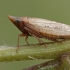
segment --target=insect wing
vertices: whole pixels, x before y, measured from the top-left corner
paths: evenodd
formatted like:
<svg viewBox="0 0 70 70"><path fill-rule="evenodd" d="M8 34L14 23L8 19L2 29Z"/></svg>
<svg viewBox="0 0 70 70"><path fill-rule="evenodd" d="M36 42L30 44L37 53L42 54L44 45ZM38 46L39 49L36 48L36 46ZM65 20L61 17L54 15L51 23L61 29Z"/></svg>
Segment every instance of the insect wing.
<svg viewBox="0 0 70 70"><path fill-rule="evenodd" d="M49 34L52 35L61 36L70 35L70 26L62 23L57 22L44 19L36 18L27 18L28 24L27 22L26 26L30 27L30 28L35 30L36 31L45 35Z"/></svg>

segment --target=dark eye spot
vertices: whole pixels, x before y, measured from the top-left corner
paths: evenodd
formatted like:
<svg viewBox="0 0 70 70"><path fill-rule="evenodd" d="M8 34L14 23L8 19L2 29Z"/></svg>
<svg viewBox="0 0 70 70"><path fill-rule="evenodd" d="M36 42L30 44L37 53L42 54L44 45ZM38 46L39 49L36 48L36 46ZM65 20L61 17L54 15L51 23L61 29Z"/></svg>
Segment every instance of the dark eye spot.
<svg viewBox="0 0 70 70"><path fill-rule="evenodd" d="M16 20L16 23L20 23L20 20Z"/></svg>

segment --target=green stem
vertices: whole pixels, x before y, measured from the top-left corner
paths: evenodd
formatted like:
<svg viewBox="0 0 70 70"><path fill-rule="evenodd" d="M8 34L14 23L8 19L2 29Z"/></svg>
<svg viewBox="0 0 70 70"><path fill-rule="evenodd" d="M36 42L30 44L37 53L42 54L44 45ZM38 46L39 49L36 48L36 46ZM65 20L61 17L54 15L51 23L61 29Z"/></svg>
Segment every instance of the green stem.
<svg viewBox="0 0 70 70"><path fill-rule="evenodd" d="M31 60L44 59L56 59L61 56L61 55L70 51L70 41L64 41L62 42L57 42L53 43L55 42L51 43L47 43L47 45L45 48L44 44L40 44L32 45L26 46L28 45L21 46L18 52L16 52L16 47L0 47L0 62L5 61L12 61L25 60Z"/></svg>

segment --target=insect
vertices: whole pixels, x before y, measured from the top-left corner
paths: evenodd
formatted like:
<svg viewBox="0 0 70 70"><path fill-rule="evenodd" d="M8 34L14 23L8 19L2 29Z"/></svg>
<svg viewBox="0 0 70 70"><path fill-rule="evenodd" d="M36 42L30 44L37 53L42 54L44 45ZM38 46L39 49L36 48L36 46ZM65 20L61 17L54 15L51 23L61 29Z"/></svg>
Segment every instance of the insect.
<svg viewBox="0 0 70 70"><path fill-rule="evenodd" d="M27 40L29 35L30 36L31 36L36 38L36 40L37 38L40 43L44 41L40 40L40 38L43 38L48 39L53 41L57 41L62 40L70 39L70 26L65 24L53 21L39 18L35 18L25 17L20 17L8 16L8 17L12 22L22 33L23 34L19 34L18 37L18 45L17 45L19 49L19 41L20 37L21 37L25 36L25 40L27 44L29 44Z"/></svg>

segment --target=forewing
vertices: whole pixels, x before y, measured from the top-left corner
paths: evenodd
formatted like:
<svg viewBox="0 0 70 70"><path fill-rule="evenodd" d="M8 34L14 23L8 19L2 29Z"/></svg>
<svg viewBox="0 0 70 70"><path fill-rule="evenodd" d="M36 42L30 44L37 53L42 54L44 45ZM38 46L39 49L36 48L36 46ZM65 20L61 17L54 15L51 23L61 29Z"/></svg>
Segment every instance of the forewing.
<svg viewBox="0 0 70 70"><path fill-rule="evenodd" d="M59 36L69 36L70 34L70 26L68 25L57 22L44 19L36 18L26 18L28 17L22 19L25 21L26 19L28 23L26 23L26 26L28 26L32 29L44 35L48 35Z"/></svg>

